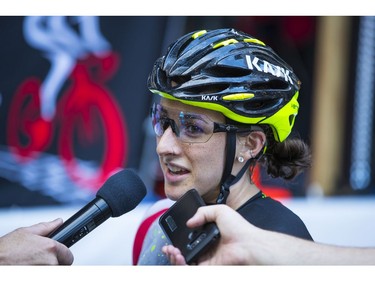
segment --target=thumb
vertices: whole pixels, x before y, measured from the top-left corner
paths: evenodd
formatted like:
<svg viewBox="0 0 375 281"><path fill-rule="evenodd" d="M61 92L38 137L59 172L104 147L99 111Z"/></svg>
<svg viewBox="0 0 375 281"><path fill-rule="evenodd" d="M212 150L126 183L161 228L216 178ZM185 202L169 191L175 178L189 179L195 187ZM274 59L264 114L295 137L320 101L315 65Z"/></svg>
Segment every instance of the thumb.
<svg viewBox="0 0 375 281"><path fill-rule="evenodd" d="M63 221L61 218L58 218L54 220L49 222L41 222L24 228L31 233L42 236L46 236L50 233L55 229L61 225L62 225Z"/></svg>
<svg viewBox="0 0 375 281"><path fill-rule="evenodd" d="M197 227L209 222L213 222L217 220L219 216L220 212L226 211L224 210L220 210L226 207L226 205L211 205L209 206L205 206L198 208L198 209L194 216L187 221L187 226L192 227L192 228Z"/></svg>

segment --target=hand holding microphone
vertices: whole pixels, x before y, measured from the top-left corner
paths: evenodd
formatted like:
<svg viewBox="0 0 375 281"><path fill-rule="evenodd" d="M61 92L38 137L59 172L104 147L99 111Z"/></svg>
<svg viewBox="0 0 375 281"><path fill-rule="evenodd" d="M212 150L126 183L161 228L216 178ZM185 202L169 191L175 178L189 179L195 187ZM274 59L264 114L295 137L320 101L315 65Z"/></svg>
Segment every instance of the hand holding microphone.
<svg viewBox="0 0 375 281"><path fill-rule="evenodd" d="M98 191L95 199L90 202L79 211L71 217L58 228L47 236L69 247L74 244L98 226L111 217L118 217L132 210L142 201L146 194L146 188L144 184L137 174L131 170L122 170L109 178Z"/></svg>

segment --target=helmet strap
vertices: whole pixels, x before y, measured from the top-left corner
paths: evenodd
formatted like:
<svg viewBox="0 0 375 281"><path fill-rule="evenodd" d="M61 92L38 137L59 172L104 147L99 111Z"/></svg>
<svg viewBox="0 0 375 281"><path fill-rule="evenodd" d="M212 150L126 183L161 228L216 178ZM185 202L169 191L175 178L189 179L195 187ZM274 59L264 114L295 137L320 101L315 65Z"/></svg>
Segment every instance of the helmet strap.
<svg viewBox="0 0 375 281"><path fill-rule="evenodd" d="M230 192L230 187L236 183L243 175L249 167L253 159L249 159L242 168L239 173L235 176L231 174L231 172L233 165L235 156L236 146L236 132L227 132L227 142L226 149L227 155L223 174L220 189L220 193L216 201L217 204L225 204Z"/></svg>

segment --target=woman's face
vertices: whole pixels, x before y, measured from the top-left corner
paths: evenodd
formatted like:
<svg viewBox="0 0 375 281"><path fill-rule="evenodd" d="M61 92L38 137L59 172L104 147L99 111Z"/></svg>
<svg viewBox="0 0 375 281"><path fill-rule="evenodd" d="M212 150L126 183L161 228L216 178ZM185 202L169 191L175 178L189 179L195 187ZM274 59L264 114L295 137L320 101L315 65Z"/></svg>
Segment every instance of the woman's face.
<svg viewBox="0 0 375 281"><path fill-rule="evenodd" d="M197 131L196 128L203 128L206 126L212 126L211 121L219 123L224 123L225 119L223 115L218 112L183 104L183 103L162 98L160 103L162 107L161 116L170 118L175 121L180 132L180 137L176 136L168 122L164 127L164 132L156 138L157 144L156 150L159 157L160 165L164 175L164 179L165 183L164 188L166 196L173 200L177 200L187 191L193 188L197 189L200 194L207 203L215 201L218 195L220 182L224 166L226 134L221 132L206 135L209 139L205 142L194 142L201 140L197 136L201 135L201 130ZM200 127L192 127L191 124L198 124Z"/></svg>

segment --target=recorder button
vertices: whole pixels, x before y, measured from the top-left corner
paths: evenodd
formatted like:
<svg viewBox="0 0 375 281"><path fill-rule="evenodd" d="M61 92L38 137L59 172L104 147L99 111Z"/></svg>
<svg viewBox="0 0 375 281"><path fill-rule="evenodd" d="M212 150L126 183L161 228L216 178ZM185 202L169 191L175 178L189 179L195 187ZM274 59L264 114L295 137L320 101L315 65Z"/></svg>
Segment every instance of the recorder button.
<svg viewBox="0 0 375 281"><path fill-rule="evenodd" d="M199 235L197 239L191 243L187 245L187 249L191 250L195 248L202 240L206 238L207 234L206 236L206 233L201 233L203 234Z"/></svg>

